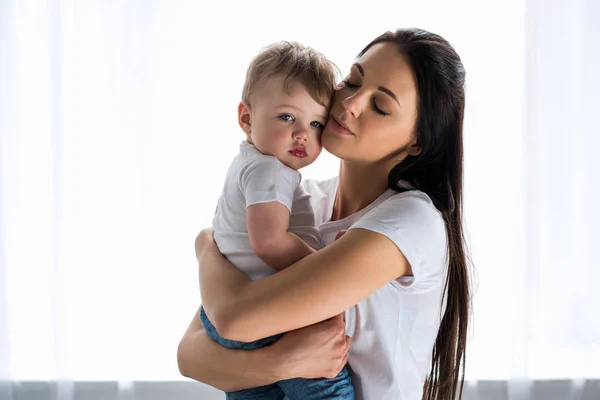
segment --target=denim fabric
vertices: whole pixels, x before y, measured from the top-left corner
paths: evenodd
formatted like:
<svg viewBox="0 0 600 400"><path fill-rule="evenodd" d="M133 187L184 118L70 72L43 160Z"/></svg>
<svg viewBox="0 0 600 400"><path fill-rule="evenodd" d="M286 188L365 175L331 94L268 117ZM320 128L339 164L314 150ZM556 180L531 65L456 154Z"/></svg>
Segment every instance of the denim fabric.
<svg viewBox="0 0 600 400"><path fill-rule="evenodd" d="M355 395L347 365L336 378L330 379L308 379L298 378L281 381L270 385L226 393L226 400L281 400L286 396L291 400L355 400ZM251 350L271 345L283 335L277 335L251 342L240 342L226 339L221 337L206 315L202 307L200 313L200 319L208 335L218 343L227 348Z"/></svg>

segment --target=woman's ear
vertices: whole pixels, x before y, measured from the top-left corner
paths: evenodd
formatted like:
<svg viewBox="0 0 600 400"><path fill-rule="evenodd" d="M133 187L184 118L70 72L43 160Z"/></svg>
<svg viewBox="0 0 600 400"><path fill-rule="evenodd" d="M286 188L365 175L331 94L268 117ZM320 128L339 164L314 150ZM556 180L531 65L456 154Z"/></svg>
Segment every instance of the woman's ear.
<svg viewBox="0 0 600 400"><path fill-rule="evenodd" d="M247 102L243 101L238 104L238 122L242 130L249 136L251 132L251 110L250 106Z"/></svg>
<svg viewBox="0 0 600 400"><path fill-rule="evenodd" d="M407 154L411 156L417 156L421 153L422 149L417 139L415 138L413 142L408 145L407 150Z"/></svg>

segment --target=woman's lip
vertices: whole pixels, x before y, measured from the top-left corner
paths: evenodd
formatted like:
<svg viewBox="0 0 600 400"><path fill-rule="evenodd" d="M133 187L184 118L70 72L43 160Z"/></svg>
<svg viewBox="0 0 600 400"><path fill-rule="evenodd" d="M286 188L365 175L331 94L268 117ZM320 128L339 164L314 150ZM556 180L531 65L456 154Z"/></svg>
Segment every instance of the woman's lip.
<svg viewBox="0 0 600 400"><path fill-rule="evenodd" d="M332 127L335 132L339 134L348 135L353 135L353 133L348 129L339 123L335 117L332 117Z"/></svg>

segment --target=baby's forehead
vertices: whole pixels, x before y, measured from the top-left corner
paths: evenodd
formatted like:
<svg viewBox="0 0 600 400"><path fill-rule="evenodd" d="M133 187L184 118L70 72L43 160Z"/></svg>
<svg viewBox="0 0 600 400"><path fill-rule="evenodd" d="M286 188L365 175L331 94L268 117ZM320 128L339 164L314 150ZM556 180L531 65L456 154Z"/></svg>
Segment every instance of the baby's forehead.
<svg viewBox="0 0 600 400"><path fill-rule="evenodd" d="M290 90L282 86L277 88L272 87L263 91L255 98L256 102L261 102L272 107L284 108L287 107L293 108L310 113L327 113L327 108L311 96L306 90L294 89Z"/></svg>
<svg viewBox="0 0 600 400"><path fill-rule="evenodd" d="M326 117L328 114L328 109L313 99L309 97L309 98L300 99L292 96L287 99L279 101L269 101L268 103L269 108L284 110L290 110L295 112L299 112L306 115L320 115Z"/></svg>

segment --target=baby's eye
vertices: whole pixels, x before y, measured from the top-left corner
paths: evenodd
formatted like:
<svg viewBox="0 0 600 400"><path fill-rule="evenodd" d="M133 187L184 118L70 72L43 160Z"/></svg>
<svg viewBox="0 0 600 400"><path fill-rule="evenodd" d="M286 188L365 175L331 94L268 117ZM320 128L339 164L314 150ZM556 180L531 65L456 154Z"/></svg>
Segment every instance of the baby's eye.
<svg viewBox="0 0 600 400"><path fill-rule="evenodd" d="M313 121L309 124L313 127L315 127L321 129L324 127L323 124L317 121Z"/></svg>
<svg viewBox="0 0 600 400"><path fill-rule="evenodd" d="M285 121L292 121L294 120L293 116L292 116L289 114L283 114L279 116L279 118Z"/></svg>

